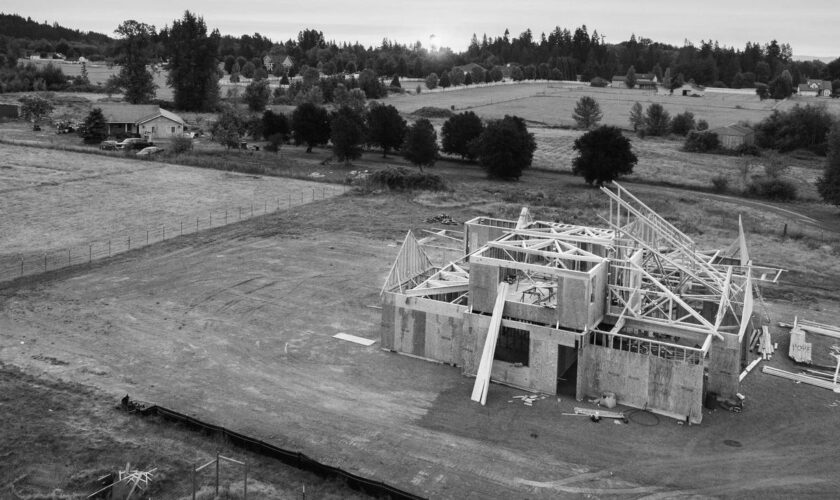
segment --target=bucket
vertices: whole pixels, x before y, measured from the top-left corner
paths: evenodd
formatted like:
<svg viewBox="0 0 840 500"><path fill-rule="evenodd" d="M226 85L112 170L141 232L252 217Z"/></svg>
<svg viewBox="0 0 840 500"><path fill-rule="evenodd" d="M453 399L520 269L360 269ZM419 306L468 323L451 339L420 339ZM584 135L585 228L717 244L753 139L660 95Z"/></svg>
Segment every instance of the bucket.
<svg viewBox="0 0 840 500"><path fill-rule="evenodd" d="M606 407L611 409L615 407L617 403L616 402L616 397L614 393L610 392L605 392L601 400L602 404Z"/></svg>

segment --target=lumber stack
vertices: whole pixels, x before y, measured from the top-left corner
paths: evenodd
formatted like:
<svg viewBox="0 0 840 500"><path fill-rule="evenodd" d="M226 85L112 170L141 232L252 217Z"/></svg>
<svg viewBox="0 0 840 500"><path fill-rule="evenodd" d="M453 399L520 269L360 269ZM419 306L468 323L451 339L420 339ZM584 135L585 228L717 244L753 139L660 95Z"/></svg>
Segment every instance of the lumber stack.
<svg viewBox="0 0 840 500"><path fill-rule="evenodd" d="M502 282L498 285L496 300L481 359L479 365L473 390L471 400L485 405L489 386L493 361L506 298L508 291L509 284L506 282Z"/></svg>
<svg viewBox="0 0 840 500"><path fill-rule="evenodd" d="M762 371L767 374L772 375L810 385L840 392L840 384L837 384L832 381L827 380L803 374L792 373L765 365L762 367Z"/></svg>

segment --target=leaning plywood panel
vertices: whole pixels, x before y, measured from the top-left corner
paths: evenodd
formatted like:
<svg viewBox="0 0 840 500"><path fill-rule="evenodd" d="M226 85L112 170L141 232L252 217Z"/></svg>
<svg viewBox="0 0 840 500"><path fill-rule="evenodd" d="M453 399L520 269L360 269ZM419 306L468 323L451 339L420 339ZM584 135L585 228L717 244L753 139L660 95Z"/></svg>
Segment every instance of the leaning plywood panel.
<svg viewBox="0 0 840 500"><path fill-rule="evenodd" d="M675 360L651 357L649 361L650 365L650 383L649 406L668 414L691 416L692 423L699 423L702 418L703 375L704 369L702 364L693 364Z"/></svg>
<svg viewBox="0 0 840 500"><path fill-rule="evenodd" d="M740 355L740 347L738 335L722 333L723 341L717 338L712 341L708 359L708 370L709 374L708 385L708 390L727 398L735 397L740 389L739 377L741 372Z"/></svg>

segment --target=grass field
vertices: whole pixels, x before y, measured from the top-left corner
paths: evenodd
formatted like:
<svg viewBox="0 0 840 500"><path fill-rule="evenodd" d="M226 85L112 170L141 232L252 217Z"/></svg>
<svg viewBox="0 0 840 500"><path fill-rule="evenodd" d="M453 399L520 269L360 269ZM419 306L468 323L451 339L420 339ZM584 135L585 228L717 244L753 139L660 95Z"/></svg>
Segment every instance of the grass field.
<svg viewBox="0 0 840 500"><path fill-rule="evenodd" d="M88 74L88 78L93 85L104 85L107 80L112 76L118 74L120 70L120 65L114 65L109 67L104 63L86 63L86 69ZM171 100L173 96L172 89L167 85L166 80L167 74L166 70L161 69L152 72L154 84L157 86L156 95L157 99ZM70 78L81 75L82 65L65 63L60 64L52 63L60 68L65 75ZM26 62L31 62L39 66L45 66L51 63L50 61L34 61L26 60Z"/></svg>
<svg viewBox="0 0 840 500"><path fill-rule="evenodd" d="M204 228L212 212L219 225L226 209L231 222L239 217L239 206L249 214L253 203L259 213L269 204L272 210L280 203L284 209L291 198L294 205L339 193L338 189L328 193L325 184L283 178L258 176L160 163L22 146L3 145L0 150L0 210L4 215L0 223L0 255L24 255L73 246L165 225L178 229L180 220L193 225L197 217Z"/></svg>

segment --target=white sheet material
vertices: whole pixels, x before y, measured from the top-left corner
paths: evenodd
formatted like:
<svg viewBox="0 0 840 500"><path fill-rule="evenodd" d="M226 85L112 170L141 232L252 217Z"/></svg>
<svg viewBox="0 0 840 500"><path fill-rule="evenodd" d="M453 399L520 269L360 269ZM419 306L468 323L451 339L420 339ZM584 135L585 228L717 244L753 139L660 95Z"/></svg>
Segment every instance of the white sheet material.
<svg viewBox="0 0 840 500"><path fill-rule="evenodd" d="M348 334L344 333L338 333L332 337L339 339L348 341L367 346L373 345L377 341L369 339Z"/></svg>

